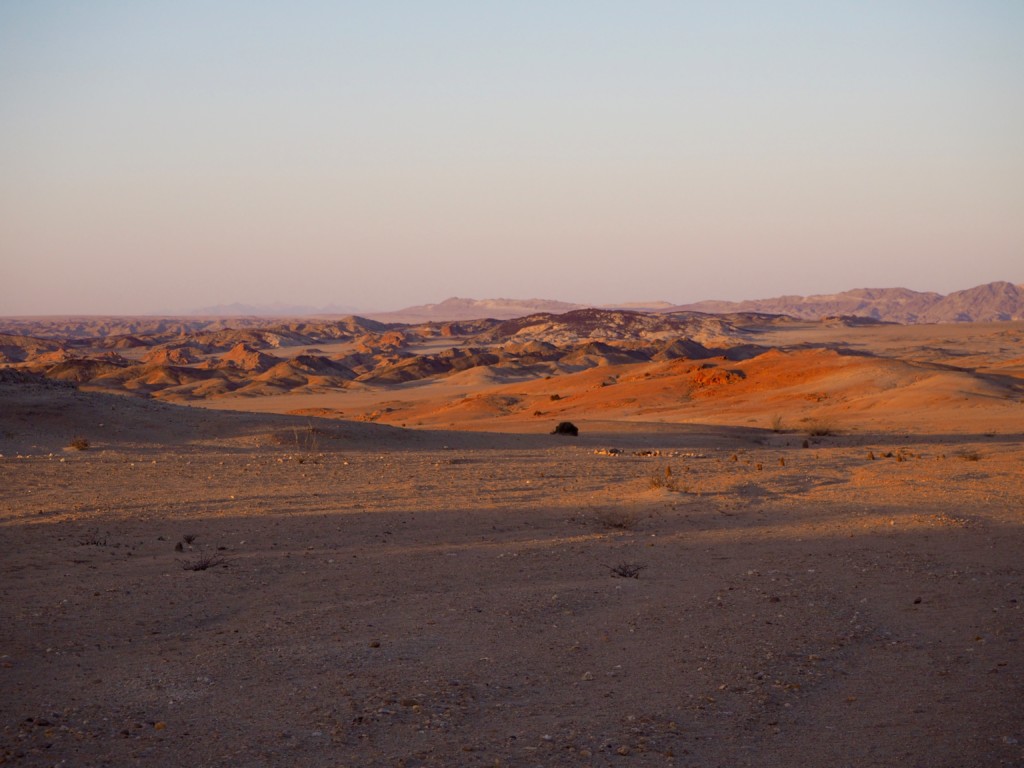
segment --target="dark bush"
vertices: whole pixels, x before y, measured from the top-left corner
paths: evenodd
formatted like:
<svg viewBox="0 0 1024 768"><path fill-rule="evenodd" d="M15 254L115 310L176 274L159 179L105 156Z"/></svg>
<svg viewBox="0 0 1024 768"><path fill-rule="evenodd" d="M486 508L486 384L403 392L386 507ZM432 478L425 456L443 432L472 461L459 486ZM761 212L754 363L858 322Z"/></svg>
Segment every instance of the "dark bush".
<svg viewBox="0 0 1024 768"><path fill-rule="evenodd" d="M579 432L578 428L573 423L566 421L562 421L554 429L551 434L578 436Z"/></svg>

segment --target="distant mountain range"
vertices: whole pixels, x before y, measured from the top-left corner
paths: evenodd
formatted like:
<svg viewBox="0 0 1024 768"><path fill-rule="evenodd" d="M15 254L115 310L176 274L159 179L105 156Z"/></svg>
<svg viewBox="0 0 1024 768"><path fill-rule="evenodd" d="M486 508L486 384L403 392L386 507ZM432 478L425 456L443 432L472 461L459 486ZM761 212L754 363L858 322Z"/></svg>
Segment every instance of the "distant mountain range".
<svg viewBox="0 0 1024 768"><path fill-rule="evenodd" d="M787 315L799 319L813 320L834 316L853 316L903 324L1024 320L1024 286L1002 281L987 284L945 295L902 288L856 289L836 294L804 296L793 295L774 298L734 302L726 301L705 301L681 305L659 302L607 305L603 309L626 309L648 313L693 312L724 314L752 312ZM416 323L434 321L451 321L490 318L505 320L540 313L560 314L584 308L586 305L539 299L484 299L450 298L439 303L415 306L390 312L365 313L366 317L385 322Z"/></svg>
<svg viewBox="0 0 1024 768"><path fill-rule="evenodd" d="M439 303L413 306L394 311L365 313L365 316L382 322L413 323L436 321L455 321L488 318L504 320L540 313L560 314L587 307L583 305L553 300L537 299L508 299L502 298L481 300L453 297Z"/></svg>
<svg viewBox="0 0 1024 768"><path fill-rule="evenodd" d="M747 313L751 312L787 315L798 319L813 320L835 316L853 316L903 324L1024 320L1024 286L1000 281L944 295L932 292L920 292L904 288L856 289L834 294L804 296L790 295L773 298L742 301L704 301L680 305L659 301L603 305L601 309L623 309L647 313L700 312L714 314ZM590 307L586 305L547 299L476 299L452 297L438 303L412 306L392 311L358 313L363 316L380 322L397 323L419 323L435 321L463 321L487 318L507 320L540 313L560 314ZM353 308L336 305L320 308L279 304L253 305L235 303L198 309L188 314L206 317L294 317L354 314Z"/></svg>
<svg viewBox="0 0 1024 768"><path fill-rule="evenodd" d="M719 301L704 301L674 307L667 311L692 311L715 313L755 312L786 315L801 319L815 320L831 316L856 316L903 324L1024 320L1024 286L1000 281L944 295L931 292L919 292L903 288L873 289L857 289L829 295L791 296L737 302Z"/></svg>
<svg viewBox="0 0 1024 768"><path fill-rule="evenodd" d="M237 303L216 305L191 310L186 315L201 317L297 317L327 315L348 315L355 314L357 310L349 306L332 304L326 307L320 308L304 305L292 305L281 303L265 304L259 305L247 304Z"/></svg>

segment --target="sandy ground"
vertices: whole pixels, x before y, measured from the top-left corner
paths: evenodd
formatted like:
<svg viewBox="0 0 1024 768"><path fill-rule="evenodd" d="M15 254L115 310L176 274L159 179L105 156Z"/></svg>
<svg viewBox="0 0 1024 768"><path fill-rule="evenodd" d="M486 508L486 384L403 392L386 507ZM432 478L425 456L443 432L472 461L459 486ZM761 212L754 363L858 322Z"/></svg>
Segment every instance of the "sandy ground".
<svg viewBox="0 0 1024 768"><path fill-rule="evenodd" d="M17 766L928 766L1024 766L1024 430L1018 414L1003 401L979 396L966 417L946 404L892 429L892 409L857 410L838 434L811 436L798 420L777 432L765 427L772 410L686 423L607 419L591 410L577 439L546 434L557 414L519 422L518 434L416 431L309 417L207 411L65 389L2 385L0 403L0 762ZM87 451L66 448L76 434L90 439Z"/></svg>

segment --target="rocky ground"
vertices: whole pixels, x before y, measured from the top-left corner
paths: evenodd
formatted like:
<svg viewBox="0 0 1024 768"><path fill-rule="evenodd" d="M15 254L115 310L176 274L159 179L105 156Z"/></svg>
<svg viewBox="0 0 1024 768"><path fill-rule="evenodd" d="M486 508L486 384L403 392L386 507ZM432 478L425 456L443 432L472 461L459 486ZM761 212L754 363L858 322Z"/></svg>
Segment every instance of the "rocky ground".
<svg viewBox="0 0 1024 768"><path fill-rule="evenodd" d="M10 765L309 766L1024 766L1023 480L1021 436L896 434L826 435L719 426L593 423L578 437L405 431L306 418L206 412L52 387L8 383L0 394L4 409L0 490L0 761ZM83 451L66 445L92 423L92 443Z"/></svg>

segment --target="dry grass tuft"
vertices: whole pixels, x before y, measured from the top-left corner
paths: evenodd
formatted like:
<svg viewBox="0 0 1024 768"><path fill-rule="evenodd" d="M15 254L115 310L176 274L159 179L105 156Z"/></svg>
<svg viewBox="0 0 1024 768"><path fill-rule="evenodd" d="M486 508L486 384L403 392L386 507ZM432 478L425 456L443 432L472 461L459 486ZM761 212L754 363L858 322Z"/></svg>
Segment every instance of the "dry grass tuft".
<svg viewBox="0 0 1024 768"><path fill-rule="evenodd" d="M645 564L624 562L614 566L605 566L609 569L611 577L626 578L631 578L638 579L641 571L647 568Z"/></svg>
<svg viewBox="0 0 1024 768"><path fill-rule="evenodd" d="M626 510L606 510L596 513L595 518L602 527L612 530L633 530L637 525L639 520L638 515L634 512Z"/></svg>
<svg viewBox="0 0 1024 768"><path fill-rule="evenodd" d="M220 566L227 567L230 561L225 557L211 553L201 555L194 560L182 561L182 569L188 571L202 571Z"/></svg>
<svg viewBox="0 0 1024 768"><path fill-rule="evenodd" d="M691 490L686 483L681 482L672 475L670 468L666 468L664 475L656 473L651 476L649 480L650 487L653 489L663 489L672 492L687 493Z"/></svg>
<svg viewBox="0 0 1024 768"><path fill-rule="evenodd" d="M813 421L808 424L807 431L807 435L814 437L828 436L835 435L837 432L834 426L829 421Z"/></svg>

